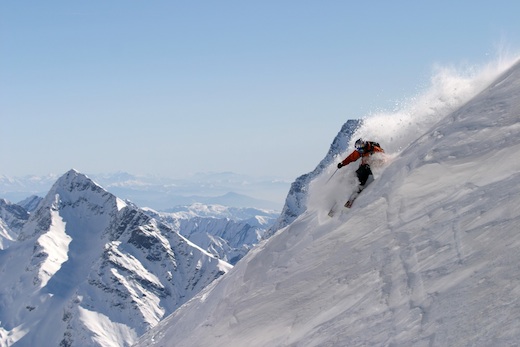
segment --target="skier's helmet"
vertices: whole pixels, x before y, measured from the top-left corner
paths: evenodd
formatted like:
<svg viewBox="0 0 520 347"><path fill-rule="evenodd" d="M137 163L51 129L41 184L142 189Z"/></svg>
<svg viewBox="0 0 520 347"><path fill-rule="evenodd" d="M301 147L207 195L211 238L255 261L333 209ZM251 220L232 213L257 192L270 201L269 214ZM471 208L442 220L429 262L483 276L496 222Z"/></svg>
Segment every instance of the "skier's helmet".
<svg viewBox="0 0 520 347"><path fill-rule="evenodd" d="M365 148L365 141L361 138L355 142L355 147L358 152L363 153L363 152Z"/></svg>

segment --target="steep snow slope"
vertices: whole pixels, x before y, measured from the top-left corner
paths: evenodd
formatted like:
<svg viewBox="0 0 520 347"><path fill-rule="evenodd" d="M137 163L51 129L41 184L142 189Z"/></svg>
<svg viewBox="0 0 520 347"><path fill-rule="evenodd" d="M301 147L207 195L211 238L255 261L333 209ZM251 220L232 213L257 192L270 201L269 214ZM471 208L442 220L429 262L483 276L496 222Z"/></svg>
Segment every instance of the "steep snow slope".
<svg viewBox="0 0 520 347"><path fill-rule="evenodd" d="M128 346L135 342L137 338L215 279L230 269L230 265L210 255L165 225L152 218L136 207L128 205L80 173L71 170L59 179L22 228L18 240L7 249L0 252L0 346Z"/></svg>
<svg viewBox="0 0 520 347"><path fill-rule="evenodd" d="M432 79L430 88L425 92L403 103L397 111L376 113L362 120L350 120L345 123L332 143L328 153L312 172L300 176L292 184L284 205L281 215L273 226L266 234L267 238L293 221L308 208L312 208L312 198L322 205L324 199L328 201L330 206L340 202L343 204L346 196L349 196L357 181L354 173L356 165L345 168L333 176L336 166L330 164L337 163L347 155L347 150L352 150L354 142L360 137L381 143L388 154L382 158L383 165L372 167L377 175L384 166L384 162L389 160L438 121L457 109L489 84L496 75L497 71L508 65L509 61L499 61L498 64L492 64L475 74L475 68L469 68L462 73L449 68L438 68ZM318 185L321 192L316 191L309 197L311 182L317 180L322 182ZM327 185L322 184L333 175L332 183Z"/></svg>
<svg viewBox="0 0 520 347"><path fill-rule="evenodd" d="M314 180L310 196L314 202L304 214L249 253L227 276L214 283L144 336L136 346L443 346L515 346L520 340L520 236L518 229L520 218L520 64L516 64L467 103L428 127L421 133L404 132L387 148L406 148L378 172L377 180L359 198L353 208L332 219L326 216L327 209L313 196L321 194L324 180ZM365 133L371 135L370 128L364 128Z"/></svg>

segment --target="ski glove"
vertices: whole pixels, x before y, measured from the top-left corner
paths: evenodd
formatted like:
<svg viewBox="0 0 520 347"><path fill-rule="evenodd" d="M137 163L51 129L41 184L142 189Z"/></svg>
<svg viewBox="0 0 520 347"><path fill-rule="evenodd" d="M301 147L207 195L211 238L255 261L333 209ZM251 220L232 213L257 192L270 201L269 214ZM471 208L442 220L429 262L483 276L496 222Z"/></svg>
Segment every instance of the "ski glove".
<svg viewBox="0 0 520 347"><path fill-rule="evenodd" d="M339 169L343 167L344 165L340 162L339 164L338 162L337 168Z"/></svg>

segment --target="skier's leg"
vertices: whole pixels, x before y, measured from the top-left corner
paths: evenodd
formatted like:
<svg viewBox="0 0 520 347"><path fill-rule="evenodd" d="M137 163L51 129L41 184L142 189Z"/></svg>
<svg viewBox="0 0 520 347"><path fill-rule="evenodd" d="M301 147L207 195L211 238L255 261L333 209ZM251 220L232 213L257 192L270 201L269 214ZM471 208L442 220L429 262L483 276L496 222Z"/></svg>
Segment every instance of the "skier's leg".
<svg viewBox="0 0 520 347"><path fill-rule="evenodd" d="M374 178L372 174L370 174L367 179L364 185L360 187L362 187L363 190L366 186L367 186L374 181Z"/></svg>
<svg viewBox="0 0 520 347"><path fill-rule="evenodd" d="M371 170L369 164L365 164L360 166L356 172L358 178L360 182L360 185L358 186L358 190L353 192L344 206L348 208L350 208L355 200L365 187L369 185L370 183L374 181L374 178Z"/></svg>
<svg viewBox="0 0 520 347"><path fill-rule="evenodd" d="M372 176L372 172L369 165L367 164L361 164L356 173L361 186L365 186L366 183L369 178L369 176Z"/></svg>

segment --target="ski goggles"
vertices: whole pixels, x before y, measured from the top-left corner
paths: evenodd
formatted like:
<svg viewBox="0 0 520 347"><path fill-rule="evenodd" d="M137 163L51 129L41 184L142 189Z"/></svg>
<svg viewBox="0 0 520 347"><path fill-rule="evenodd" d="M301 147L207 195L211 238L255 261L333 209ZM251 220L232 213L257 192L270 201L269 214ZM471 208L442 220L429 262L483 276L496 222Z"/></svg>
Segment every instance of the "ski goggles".
<svg viewBox="0 0 520 347"><path fill-rule="evenodd" d="M359 153L363 153L365 149L365 148L364 144L359 144L355 146L357 152L358 151Z"/></svg>

